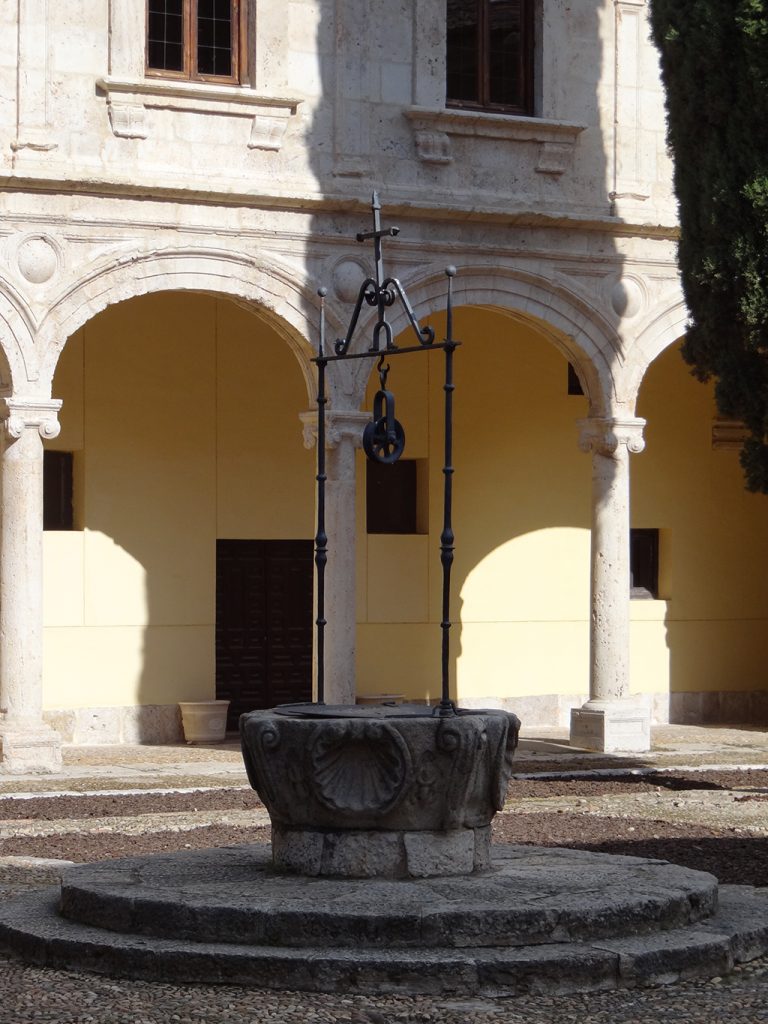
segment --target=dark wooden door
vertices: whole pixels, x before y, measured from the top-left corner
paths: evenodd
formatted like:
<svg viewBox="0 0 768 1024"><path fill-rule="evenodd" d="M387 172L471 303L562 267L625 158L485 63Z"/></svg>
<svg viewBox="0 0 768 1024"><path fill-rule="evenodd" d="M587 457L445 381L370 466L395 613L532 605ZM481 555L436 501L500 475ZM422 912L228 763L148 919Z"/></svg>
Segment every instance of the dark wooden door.
<svg viewBox="0 0 768 1024"><path fill-rule="evenodd" d="M240 713L277 704L311 700L312 654L313 548L312 541L250 540L217 540L216 614L216 696L231 701L227 727L236 728Z"/></svg>

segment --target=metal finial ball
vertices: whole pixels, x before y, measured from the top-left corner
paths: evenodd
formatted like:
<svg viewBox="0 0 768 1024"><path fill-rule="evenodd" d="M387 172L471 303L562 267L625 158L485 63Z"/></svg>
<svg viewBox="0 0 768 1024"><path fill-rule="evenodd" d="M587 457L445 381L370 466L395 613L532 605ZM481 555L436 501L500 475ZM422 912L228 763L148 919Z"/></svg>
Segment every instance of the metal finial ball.
<svg viewBox="0 0 768 1024"><path fill-rule="evenodd" d="M457 274L457 268L453 265L449 265L445 270L445 274L449 277L455 277Z"/></svg>
<svg viewBox="0 0 768 1024"><path fill-rule="evenodd" d="M325 286L321 286L317 291L318 296L321 298L325 298L328 294L328 290Z"/></svg>

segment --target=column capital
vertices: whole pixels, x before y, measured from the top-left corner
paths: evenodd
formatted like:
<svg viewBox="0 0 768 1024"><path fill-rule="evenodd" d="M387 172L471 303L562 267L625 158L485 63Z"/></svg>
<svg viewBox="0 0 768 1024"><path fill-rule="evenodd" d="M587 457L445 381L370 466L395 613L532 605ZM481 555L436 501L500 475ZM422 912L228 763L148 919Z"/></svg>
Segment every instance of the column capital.
<svg viewBox="0 0 768 1024"><path fill-rule="evenodd" d="M26 429L37 429L42 439L49 440L58 436L60 429L58 414L62 404L62 400L15 397L10 398L0 398L0 425L8 437L14 440L20 438Z"/></svg>
<svg viewBox="0 0 768 1024"><path fill-rule="evenodd" d="M344 441L351 441L354 447L361 447L364 427L372 420L370 413L353 410L343 410L335 411L331 410L326 413L326 447L332 449L337 447ZM317 438L317 411L301 412L299 417L303 425L304 447L310 449L315 446Z"/></svg>
<svg viewBox="0 0 768 1024"><path fill-rule="evenodd" d="M643 418L629 417L624 418L602 417L594 417L576 421L579 428L579 448L583 451L609 456L614 455L621 447L625 447L628 453L641 453L645 446L643 431L646 422Z"/></svg>

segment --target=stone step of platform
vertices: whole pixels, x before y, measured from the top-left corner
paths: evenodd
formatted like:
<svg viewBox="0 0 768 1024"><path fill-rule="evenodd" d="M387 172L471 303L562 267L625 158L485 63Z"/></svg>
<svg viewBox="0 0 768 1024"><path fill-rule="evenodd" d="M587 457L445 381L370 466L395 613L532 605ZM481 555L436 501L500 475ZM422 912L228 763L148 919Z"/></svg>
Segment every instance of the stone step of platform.
<svg viewBox="0 0 768 1024"><path fill-rule="evenodd" d="M685 978L726 975L735 964L752 959L768 949L768 899L763 891L731 885L720 889L720 909L705 922L642 936L528 946L463 949L364 949L263 947L225 943L207 943L120 934L69 922L57 914L58 890L48 890L5 904L0 921L0 944L8 951L33 964L169 983L235 984L260 988L329 992L515 995L543 993L550 995L669 983Z"/></svg>
<svg viewBox="0 0 768 1024"><path fill-rule="evenodd" d="M495 850L496 871L469 877L398 881L301 878L277 875L266 869L264 847L238 847L108 862L71 869L60 886L0 904L0 946L31 963L126 977L181 983L225 983L291 990L505 995L583 991L663 983L689 977L721 975L768 950L768 891L739 886L717 887L712 876L661 862L567 850L509 847ZM61 916L59 901L79 921Z"/></svg>
<svg viewBox="0 0 768 1024"><path fill-rule="evenodd" d="M411 879L339 879L278 874L272 869L269 847L251 845L224 849L195 851L87 865L70 872L62 882L60 911L68 920L120 932L189 940L289 947L430 948L526 945L621 936L682 927L710 916L717 907L717 881L712 875L663 862L569 850L516 846L494 846L493 871L466 876Z"/></svg>

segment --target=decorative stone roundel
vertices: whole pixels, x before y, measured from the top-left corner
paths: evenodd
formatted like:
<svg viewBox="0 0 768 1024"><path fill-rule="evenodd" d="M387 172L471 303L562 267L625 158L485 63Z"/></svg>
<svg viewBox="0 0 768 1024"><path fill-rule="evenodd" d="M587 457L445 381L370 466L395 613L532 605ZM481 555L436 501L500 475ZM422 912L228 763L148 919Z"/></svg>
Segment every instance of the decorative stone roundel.
<svg viewBox="0 0 768 1024"><path fill-rule="evenodd" d="M645 298L643 290L640 285L635 279L627 277L616 282L611 292L611 302L614 310L619 317L631 319L639 313L644 303Z"/></svg>
<svg viewBox="0 0 768 1024"><path fill-rule="evenodd" d="M362 281L369 275L368 268L364 261L348 257L344 257L333 266L332 273L332 282L334 293L338 300L342 302L352 304L356 301Z"/></svg>
<svg viewBox="0 0 768 1024"><path fill-rule="evenodd" d="M57 249L50 239L42 235L27 237L19 246L17 252L17 262L20 273L29 283L42 284L49 280L57 270L59 259Z"/></svg>

